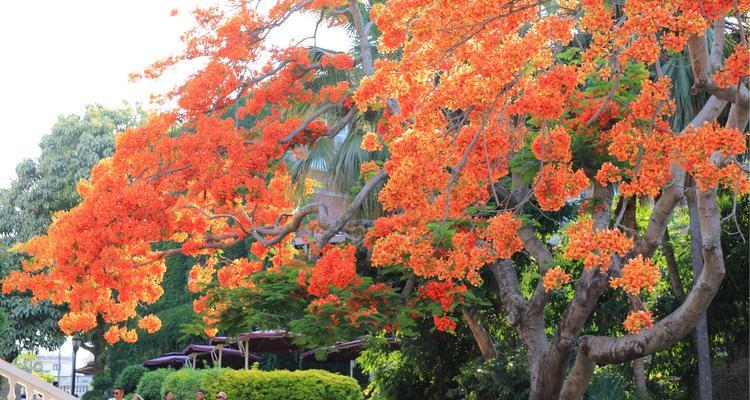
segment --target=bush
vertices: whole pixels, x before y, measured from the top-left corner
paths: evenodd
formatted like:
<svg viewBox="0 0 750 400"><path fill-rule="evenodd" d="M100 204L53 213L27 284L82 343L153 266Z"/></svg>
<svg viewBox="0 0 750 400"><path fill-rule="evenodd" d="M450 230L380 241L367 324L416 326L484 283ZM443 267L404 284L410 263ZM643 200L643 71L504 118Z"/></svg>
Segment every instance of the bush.
<svg viewBox="0 0 750 400"><path fill-rule="evenodd" d="M116 386L122 387L124 393L131 393L135 391L137 387L138 383L141 378L148 370L141 365L137 364L135 365L131 365L122 370L122 371L118 376L116 380Z"/></svg>
<svg viewBox="0 0 750 400"><path fill-rule="evenodd" d="M354 379L340 375L318 370L292 371L275 371L216 369L207 369L201 370L183 369L170 374L165 378L160 395L172 390L176 400L190 400L194 398L194 392L198 389L205 389L207 399L211 399L220 391L226 392L230 400L362 400L363 396L358 384Z"/></svg>
<svg viewBox="0 0 750 400"><path fill-rule="evenodd" d="M227 370L217 377L204 381L204 388L211 399L217 392L222 391L226 392L229 399L277 400L359 400L364 399L358 384L354 379L325 371L317 370L291 371Z"/></svg>
<svg viewBox="0 0 750 400"><path fill-rule="evenodd" d="M194 394L197 389L201 389L202 376L206 370L196 370L188 368L184 368L168 375L164 380L161 390L161 397L168 391L172 391L174 395L175 400L190 400L195 398Z"/></svg>
<svg viewBox="0 0 750 400"><path fill-rule="evenodd" d="M141 378L138 383L136 391L145 400L158 400L162 398L161 389L165 379L175 371L170 368L164 368L146 372Z"/></svg>

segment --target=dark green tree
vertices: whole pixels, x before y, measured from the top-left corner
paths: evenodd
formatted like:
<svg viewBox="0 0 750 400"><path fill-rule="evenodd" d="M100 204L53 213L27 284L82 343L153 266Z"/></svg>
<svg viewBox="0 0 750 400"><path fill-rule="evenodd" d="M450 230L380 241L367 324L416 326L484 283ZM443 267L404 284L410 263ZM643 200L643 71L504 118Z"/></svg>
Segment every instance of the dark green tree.
<svg viewBox="0 0 750 400"><path fill-rule="evenodd" d="M0 277L6 276L9 271L20 268L21 256L11 251L13 246L45 232L56 212L74 207L80 200L76 190L76 185L80 179L88 177L93 166L102 158L112 156L115 133L137 124L140 115L127 105L119 109L111 109L92 104L80 115L60 116L48 135L44 136L40 144L41 154L37 160L26 159L16 166L16 176L8 188L0 189ZM0 295L0 311L6 315L7 326L4 334L0 336L0 357L11 360L22 350L34 350L41 346L54 347L61 345L64 337L56 324L61 315L59 309L47 303L32 304L26 294ZM99 346L86 346L95 352Z"/></svg>

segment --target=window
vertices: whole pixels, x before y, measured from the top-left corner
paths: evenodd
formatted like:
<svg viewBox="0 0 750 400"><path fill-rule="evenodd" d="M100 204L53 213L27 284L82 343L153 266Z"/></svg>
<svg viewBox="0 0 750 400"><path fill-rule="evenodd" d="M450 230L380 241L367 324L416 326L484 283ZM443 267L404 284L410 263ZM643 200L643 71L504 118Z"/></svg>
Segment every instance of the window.
<svg viewBox="0 0 750 400"><path fill-rule="evenodd" d="M55 371L59 371L60 369L60 364L53 364L52 366L52 370Z"/></svg>

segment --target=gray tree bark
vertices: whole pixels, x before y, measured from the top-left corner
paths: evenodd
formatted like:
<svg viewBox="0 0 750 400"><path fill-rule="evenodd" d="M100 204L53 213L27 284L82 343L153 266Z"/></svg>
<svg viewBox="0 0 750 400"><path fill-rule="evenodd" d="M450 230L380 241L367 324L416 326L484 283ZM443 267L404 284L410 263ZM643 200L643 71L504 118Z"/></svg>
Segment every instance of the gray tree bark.
<svg viewBox="0 0 750 400"><path fill-rule="evenodd" d="M696 321L694 342L695 342L698 361L698 372L699 400L712 400L712 384L710 354L708 330L706 313L704 311ZM692 266L694 277L700 276L703 270L703 257L701 249L702 240L698 214L698 207L695 192L698 189L691 188L686 191L686 195L690 216L691 250Z"/></svg>
<svg viewBox="0 0 750 400"><path fill-rule="evenodd" d="M497 357L497 351L494 342L484 326L480 322L479 317L474 311L466 307L462 307L461 309L464 319L469 327L476 342L485 361Z"/></svg>

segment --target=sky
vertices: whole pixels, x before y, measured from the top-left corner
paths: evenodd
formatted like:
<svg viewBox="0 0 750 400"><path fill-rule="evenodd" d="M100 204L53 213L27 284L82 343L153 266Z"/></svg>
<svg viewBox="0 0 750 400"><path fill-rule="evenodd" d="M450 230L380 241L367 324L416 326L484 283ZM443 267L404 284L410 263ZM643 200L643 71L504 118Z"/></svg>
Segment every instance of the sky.
<svg viewBox="0 0 750 400"><path fill-rule="evenodd" d="M166 80L158 82L150 81L128 82L128 74L141 70L155 60L178 53L181 47L179 36L191 26L190 11L198 5L214 4L216 0L39 0L35 1L0 1L0 144L0 187L7 187L15 176L15 166L25 158L33 158L39 155L38 144L43 135L47 134L59 115L81 114L87 104L96 103L111 107L121 106L123 102L148 104L149 94L165 92L190 71L185 69L168 76ZM313 16L293 18L282 26L284 32L273 40L280 43L292 37L301 38L310 34L315 26ZM323 30L319 34L318 44L329 48L342 49L348 46L348 40L342 30ZM178 10L176 17L169 16L172 9Z"/></svg>

